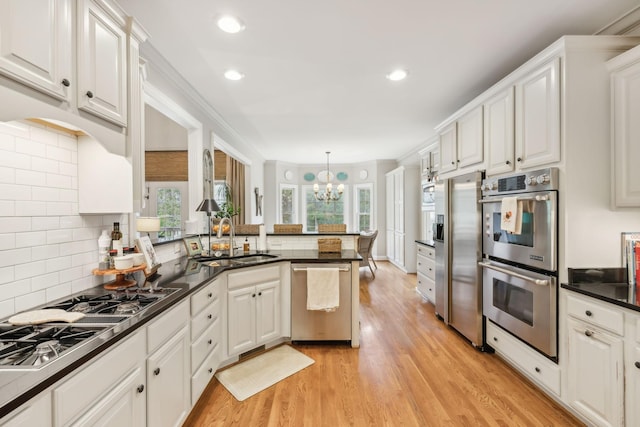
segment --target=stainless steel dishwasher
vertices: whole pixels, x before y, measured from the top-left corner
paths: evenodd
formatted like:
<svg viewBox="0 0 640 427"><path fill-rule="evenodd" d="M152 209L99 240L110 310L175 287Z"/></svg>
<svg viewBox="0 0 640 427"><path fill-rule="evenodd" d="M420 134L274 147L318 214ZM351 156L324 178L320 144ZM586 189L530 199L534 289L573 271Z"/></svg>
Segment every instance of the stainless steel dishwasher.
<svg viewBox="0 0 640 427"><path fill-rule="evenodd" d="M351 265L347 263L314 263L304 264L292 263L292 304L291 341L351 341L351 305L352 301L351 288ZM339 268L339 307L332 312L313 310L307 310L307 268Z"/></svg>

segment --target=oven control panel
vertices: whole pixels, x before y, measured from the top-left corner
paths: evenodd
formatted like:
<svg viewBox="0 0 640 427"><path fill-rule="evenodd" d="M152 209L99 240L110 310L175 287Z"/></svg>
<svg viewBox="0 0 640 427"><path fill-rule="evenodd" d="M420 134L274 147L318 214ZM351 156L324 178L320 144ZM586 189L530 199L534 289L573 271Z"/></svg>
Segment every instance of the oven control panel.
<svg viewBox="0 0 640 427"><path fill-rule="evenodd" d="M488 196L502 194L511 194L524 193L536 191L541 191L558 190L558 168L546 168L540 170L525 172L518 172L509 174L486 178L482 181L481 188L483 196Z"/></svg>

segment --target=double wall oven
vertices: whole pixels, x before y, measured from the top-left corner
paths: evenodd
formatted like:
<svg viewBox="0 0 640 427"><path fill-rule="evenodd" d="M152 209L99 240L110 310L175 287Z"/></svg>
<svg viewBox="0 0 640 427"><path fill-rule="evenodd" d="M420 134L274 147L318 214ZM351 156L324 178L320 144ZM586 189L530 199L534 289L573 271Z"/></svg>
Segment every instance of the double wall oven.
<svg viewBox="0 0 640 427"><path fill-rule="evenodd" d="M481 186L483 196L481 201L483 208L483 247L484 259L480 264L483 270L483 314L491 321L508 331L553 360L557 360L557 301L558 177L557 167L487 178ZM516 232L505 231L502 215L506 203L510 206L516 206L521 226Z"/></svg>

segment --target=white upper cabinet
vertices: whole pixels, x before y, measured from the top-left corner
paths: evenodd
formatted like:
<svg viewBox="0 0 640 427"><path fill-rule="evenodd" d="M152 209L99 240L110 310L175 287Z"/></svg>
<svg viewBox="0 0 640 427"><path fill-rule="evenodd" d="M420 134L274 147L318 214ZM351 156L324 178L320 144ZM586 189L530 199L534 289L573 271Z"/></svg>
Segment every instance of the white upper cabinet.
<svg viewBox="0 0 640 427"><path fill-rule="evenodd" d="M483 162L483 107L480 105L465 115L458 119L457 132L457 167L462 168Z"/></svg>
<svg viewBox="0 0 640 427"><path fill-rule="evenodd" d="M516 83L515 106L516 113L515 130L517 168L528 168L550 164L560 161L560 58L556 57L529 73Z"/></svg>
<svg viewBox="0 0 640 427"><path fill-rule="evenodd" d="M638 165L640 161L640 113L640 48L635 48L609 61L608 66L611 71L612 93L612 143L613 205L619 207L640 207L640 169Z"/></svg>
<svg viewBox="0 0 640 427"><path fill-rule="evenodd" d="M77 23L78 33L78 88L77 95L79 108L126 127L127 109L126 38L124 31L111 17L92 0L79 0L78 5L78 19Z"/></svg>
<svg viewBox="0 0 640 427"><path fill-rule="evenodd" d="M487 169L486 170L487 175L493 175L513 171L514 167L515 140L514 139L514 87L509 87L486 101L484 105L484 140L488 147Z"/></svg>
<svg viewBox="0 0 640 427"><path fill-rule="evenodd" d="M0 73L61 100L68 100L68 87L72 84L71 53L72 40L71 9L69 0L0 0Z"/></svg>
<svg viewBox="0 0 640 427"><path fill-rule="evenodd" d="M440 154L440 173L444 173L454 171L457 167L457 126L455 122L444 128L440 133L440 146L439 150Z"/></svg>

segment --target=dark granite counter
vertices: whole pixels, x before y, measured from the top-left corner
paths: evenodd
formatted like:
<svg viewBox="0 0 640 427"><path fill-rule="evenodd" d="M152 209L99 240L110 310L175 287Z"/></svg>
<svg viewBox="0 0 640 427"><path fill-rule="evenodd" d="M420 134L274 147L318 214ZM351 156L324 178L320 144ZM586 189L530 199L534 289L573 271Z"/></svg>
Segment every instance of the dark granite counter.
<svg viewBox="0 0 640 427"><path fill-rule="evenodd" d="M636 293L634 288L628 284L627 268L598 268L578 269L568 268L568 275L569 283L561 284L562 288L566 289L626 308L640 312L640 299Z"/></svg>
<svg viewBox="0 0 640 427"><path fill-rule="evenodd" d="M238 264L227 258L210 259L204 262L184 257L161 264L157 276L149 278L161 288L173 288L178 290L163 298L161 301L107 330L68 354L64 354L44 369L33 370L5 369L0 368L0 419L30 399L95 358L121 340L188 297L225 271L287 261L292 262L317 263L358 261L362 259L355 250L344 250L339 253L320 253L316 250L281 250L264 252L272 257L266 260L254 263ZM74 296L90 292L90 290L77 293L60 299L62 301ZM139 271L139 285L143 287L144 275ZM239 256L261 255L252 251Z"/></svg>
<svg viewBox="0 0 640 427"><path fill-rule="evenodd" d="M435 243L424 240L420 240L416 239L415 242L419 244L433 248L436 246L433 244Z"/></svg>

